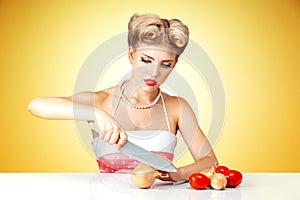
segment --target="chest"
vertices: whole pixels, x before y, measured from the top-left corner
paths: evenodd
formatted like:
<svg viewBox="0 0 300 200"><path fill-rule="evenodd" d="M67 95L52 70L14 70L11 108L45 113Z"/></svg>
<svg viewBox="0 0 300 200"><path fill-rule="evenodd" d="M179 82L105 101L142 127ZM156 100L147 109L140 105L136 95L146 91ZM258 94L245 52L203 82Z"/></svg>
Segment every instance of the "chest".
<svg viewBox="0 0 300 200"><path fill-rule="evenodd" d="M114 118L115 118L125 130L169 130L168 125L169 124L172 132L175 131L176 123L175 125L174 117L169 115L168 113L160 103L157 104L148 109L136 109L131 107L125 102L120 101L118 106L114 113Z"/></svg>
<svg viewBox="0 0 300 200"><path fill-rule="evenodd" d="M106 99L106 101L97 102L97 107L112 115L122 128L127 131L130 130L163 130L170 131L175 134L177 130L177 118L171 107L164 107L161 100L155 105L148 109L137 109L129 106L127 102L123 100L113 96L110 98Z"/></svg>

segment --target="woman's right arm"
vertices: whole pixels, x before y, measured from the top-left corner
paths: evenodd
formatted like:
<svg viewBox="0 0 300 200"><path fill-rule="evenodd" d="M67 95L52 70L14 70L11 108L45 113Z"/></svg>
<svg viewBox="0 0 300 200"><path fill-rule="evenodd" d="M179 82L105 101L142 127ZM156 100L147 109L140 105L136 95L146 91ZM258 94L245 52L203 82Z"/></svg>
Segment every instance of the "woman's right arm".
<svg viewBox="0 0 300 200"><path fill-rule="evenodd" d="M32 99L28 105L28 108L31 114L38 117L47 119L74 120L80 120L85 121L94 122L96 126L99 130L103 139L111 144L115 144L119 147L123 146L126 142L128 138L127 135L113 118L112 116L107 113L103 110L95 107L95 93L91 92L82 92L69 97L40 97Z"/></svg>
<svg viewBox="0 0 300 200"><path fill-rule="evenodd" d="M76 120L95 121L95 112L99 112L100 110L94 108L94 104L95 94L91 92L82 92L69 97L40 97L32 99L28 105L28 109L32 115L42 118L49 119L69 119Z"/></svg>

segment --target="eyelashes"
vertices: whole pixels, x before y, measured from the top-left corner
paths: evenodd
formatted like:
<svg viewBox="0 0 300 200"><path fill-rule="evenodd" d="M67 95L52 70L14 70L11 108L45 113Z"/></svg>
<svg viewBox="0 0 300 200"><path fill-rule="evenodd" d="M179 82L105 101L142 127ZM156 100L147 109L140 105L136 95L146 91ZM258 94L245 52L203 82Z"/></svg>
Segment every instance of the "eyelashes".
<svg viewBox="0 0 300 200"><path fill-rule="evenodd" d="M151 61L146 59L142 57L141 56L141 61L145 63L151 63Z"/></svg>
<svg viewBox="0 0 300 200"><path fill-rule="evenodd" d="M171 64L161 64L162 67L167 68L171 68Z"/></svg>
<svg viewBox="0 0 300 200"><path fill-rule="evenodd" d="M144 58L142 57L141 56L141 60L139 60L146 64L148 64L152 63L152 61ZM164 68L170 68L172 64L171 63L165 64L167 63L162 63L160 66Z"/></svg>

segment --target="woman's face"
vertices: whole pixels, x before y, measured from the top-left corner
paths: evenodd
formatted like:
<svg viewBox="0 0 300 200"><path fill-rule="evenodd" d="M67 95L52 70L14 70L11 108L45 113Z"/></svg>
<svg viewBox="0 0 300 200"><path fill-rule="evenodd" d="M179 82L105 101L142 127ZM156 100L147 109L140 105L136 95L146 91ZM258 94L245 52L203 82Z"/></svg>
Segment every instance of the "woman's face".
<svg viewBox="0 0 300 200"><path fill-rule="evenodd" d="M130 63L132 66L132 78L136 81L139 86L150 89L155 89L161 85L164 82L175 66L177 62L177 58L176 54L166 49L160 48L157 46L154 47L140 48L136 50L130 48L128 54Z"/></svg>

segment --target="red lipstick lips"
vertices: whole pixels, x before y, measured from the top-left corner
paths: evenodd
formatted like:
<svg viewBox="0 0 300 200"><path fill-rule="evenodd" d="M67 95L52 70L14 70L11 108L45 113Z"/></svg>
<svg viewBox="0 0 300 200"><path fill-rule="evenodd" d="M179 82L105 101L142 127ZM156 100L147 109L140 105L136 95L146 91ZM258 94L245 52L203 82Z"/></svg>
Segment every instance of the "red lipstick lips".
<svg viewBox="0 0 300 200"><path fill-rule="evenodd" d="M154 86L158 83L154 80L150 79L144 79L144 83L145 81L146 85L150 86Z"/></svg>

